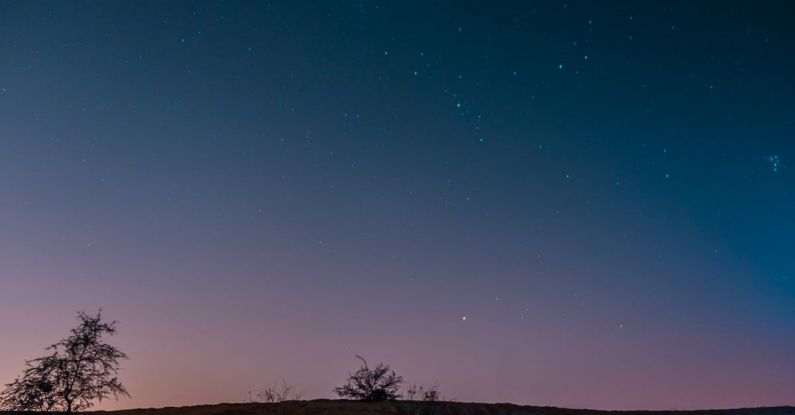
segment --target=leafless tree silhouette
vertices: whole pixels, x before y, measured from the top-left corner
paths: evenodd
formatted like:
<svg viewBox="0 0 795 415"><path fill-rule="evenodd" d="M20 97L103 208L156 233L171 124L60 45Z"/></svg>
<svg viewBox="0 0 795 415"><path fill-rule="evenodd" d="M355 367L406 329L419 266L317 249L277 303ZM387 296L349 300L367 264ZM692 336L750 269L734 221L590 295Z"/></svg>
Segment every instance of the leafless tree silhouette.
<svg viewBox="0 0 795 415"><path fill-rule="evenodd" d="M334 390L337 395L344 398L348 398L365 401L378 401L395 400L400 398L399 389L403 379L401 376L396 375L394 371L387 365L380 363L373 369L369 368L366 361L363 357L356 355L358 359L362 360L363 366L357 370L354 374L349 374L349 378L343 386L337 387Z"/></svg>
<svg viewBox="0 0 795 415"><path fill-rule="evenodd" d="M52 354L26 362L27 367L21 376L11 383L0 394L0 408L27 411L58 411L68 414L89 408L96 402L110 397L131 396L118 379L119 361L128 357L117 348L103 342L102 336L116 334L116 321L104 322L100 311L95 315L89 315L81 311L78 315L79 325L71 330L71 335L47 348Z"/></svg>

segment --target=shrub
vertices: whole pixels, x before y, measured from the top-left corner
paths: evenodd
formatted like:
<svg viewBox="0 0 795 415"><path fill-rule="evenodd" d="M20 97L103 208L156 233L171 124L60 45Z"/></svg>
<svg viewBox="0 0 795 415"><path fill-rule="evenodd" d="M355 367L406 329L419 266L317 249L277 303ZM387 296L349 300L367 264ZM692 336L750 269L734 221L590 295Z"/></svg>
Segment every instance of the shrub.
<svg viewBox="0 0 795 415"><path fill-rule="evenodd" d="M404 378L400 376L396 375L394 371L389 368L391 367L380 362L375 368L370 369L365 359L357 355L358 359L362 360L363 364L354 374L349 374L349 377L345 384L334 389L335 393L340 397L353 399L364 401L380 401L395 400L400 398L399 390Z"/></svg>

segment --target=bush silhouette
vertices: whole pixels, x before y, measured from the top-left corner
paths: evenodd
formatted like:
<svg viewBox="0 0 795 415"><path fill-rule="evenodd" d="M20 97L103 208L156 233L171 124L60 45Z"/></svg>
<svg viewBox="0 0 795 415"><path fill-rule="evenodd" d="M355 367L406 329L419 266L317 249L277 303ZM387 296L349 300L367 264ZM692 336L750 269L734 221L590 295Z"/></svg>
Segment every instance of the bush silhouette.
<svg viewBox="0 0 795 415"><path fill-rule="evenodd" d="M399 376L387 365L380 363L374 368L370 369L365 359L357 355L358 359L362 360L363 364L354 374L350 374L348 379L344 385L334 389L335 393L340 397L353 399L364 401L380 401L395 400L400 398L399 390L404 378Z"/></svg>
<svg viewBox="0 0 795 415"><path fill-rule="evenodd" d="M118 379L119 360L128 358L126 354L102 341L102 336L116 334L115 321L107 322L102 320L101 309L94 317L82 312L78 313L79 325L71 330L70 336L48 347L52 354L26 362L27 369L13 382L6 385L6 389L0 392L0 408L18 411L59 411L68 414L89 408L97 401L110 397L129 396L128 392Z"/></svg>

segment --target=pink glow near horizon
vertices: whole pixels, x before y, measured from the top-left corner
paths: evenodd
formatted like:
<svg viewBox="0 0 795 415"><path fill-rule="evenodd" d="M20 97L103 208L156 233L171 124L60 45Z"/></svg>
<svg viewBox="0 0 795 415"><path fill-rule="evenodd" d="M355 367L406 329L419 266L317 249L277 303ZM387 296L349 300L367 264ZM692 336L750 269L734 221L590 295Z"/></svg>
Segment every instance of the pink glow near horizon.
<svg viewBox="0 0 795 415"><path fill-rule="evenodd" d="M333 398L332 389L360 364L354 355L389 364L410 383L436 385L448 399L611 409L718 408L795 404L795 121L794 2L541 1L359 0L331 1L63 1L0 1L0 383L11 382L44 348L67 335L80 309L120 321L118 335L107 340L129 354L121 375L133 398L98 406L107 409L245 401L247 393L281 377L299 387L307 398Z"/></svg>

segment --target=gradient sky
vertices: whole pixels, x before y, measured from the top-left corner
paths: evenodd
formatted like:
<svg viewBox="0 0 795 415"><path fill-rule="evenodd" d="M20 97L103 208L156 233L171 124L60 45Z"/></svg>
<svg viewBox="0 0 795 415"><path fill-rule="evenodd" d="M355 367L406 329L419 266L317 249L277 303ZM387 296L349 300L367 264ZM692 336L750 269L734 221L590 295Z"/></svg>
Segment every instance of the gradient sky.
<svg viewBox="0 0 795 415"><path fill-rule="evenodd" d="M355 0L303 2L0 1L0 366L0 382L9 383L47 345L66 335L78 311L100 308L121 326L113 342L130 355L121 375L134 398L102 405L104 409L242 401L247 392L280 377L300 386L308 398L325 398L358 364L354 354L389 363L410 382L437 384L447 398L597 408L692 408L795 404L795 28L792 2L578 2L457 2Z"/></svg>

